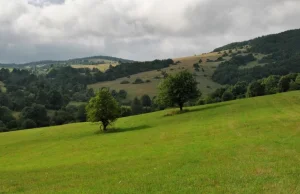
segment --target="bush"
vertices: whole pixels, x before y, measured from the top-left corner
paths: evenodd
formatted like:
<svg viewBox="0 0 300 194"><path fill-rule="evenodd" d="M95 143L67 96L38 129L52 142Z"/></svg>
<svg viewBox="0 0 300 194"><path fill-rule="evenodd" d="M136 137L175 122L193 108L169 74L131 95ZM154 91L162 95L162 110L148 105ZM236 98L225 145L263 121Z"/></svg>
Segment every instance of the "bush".
<svg viewBox="0 0 300 194"><path fill-rule="evenodd" d="M255 81L250 84L249 85L247 91L247 97L263 96L264 94L265 89L263 83L262 85L261 81Z"/></svg>
<svg viewBox="0 0 300 194"><path fill-rule="evenodd" d="M0 120L0 132L7 132L8 130L5 124Z"/></svg>
<svg viewBox="0 0 300 194"><path fill-rule="evenodd" d="M193 64L193 66L195 69L200 67L198 63L194 63L196 64Z"/></svg>
<svg viewBox="0 0 300 194"><path fill-rule="evenodd" d="M150 80L146 80L145 83L150 83L152 81Z"/></svg>
<svg viewBox="0 0 300 194"><path fill-rule="evenodd" d="M197 105L205 105L205 99L201 99L203 98L200 99L197 101Z"/></svg>
<svg viewBox="0 0 300 194"><path fill-rule="evenodd" d="M23 121L22 126L23 129L27 129L36 128L37 126L37 125L34 121L30 119L27 119Z"/></svg>
<svg viewBox="0 0 300 194"><path fill-rule="evenodd" d="M145 82L141 79L139 78L138 78L132 83L135 84L141 84Z"/></svg>
<svg viewBox="0 0 300 194"><path fill-rule="evenodd" d="M124 80L119 83L121 84L129 84L130 82L126 80Z"/></svg>
<svg viewBox="0 0 300 194"><path fill-rule="evenodd" d="M230 92L229 91L225 91L222 96L222 101L229 101L234 99L234 95Z"/></svg>
<svg viewBox="0 0 300 194"><path fill-rule="evenodd" d="M17 129L18 128L18 124L16 120L11 120L11 121L7 123L7 128L11 130L12 129Z"/></svg>
<svg viewBox="0 0 300 194"><path fill-rule="evenodd" d="M125 106L121 106L120 111L121 111L121 115L119 116L124 117L131 116L132 115L132 111L131 107Z"/></svg>

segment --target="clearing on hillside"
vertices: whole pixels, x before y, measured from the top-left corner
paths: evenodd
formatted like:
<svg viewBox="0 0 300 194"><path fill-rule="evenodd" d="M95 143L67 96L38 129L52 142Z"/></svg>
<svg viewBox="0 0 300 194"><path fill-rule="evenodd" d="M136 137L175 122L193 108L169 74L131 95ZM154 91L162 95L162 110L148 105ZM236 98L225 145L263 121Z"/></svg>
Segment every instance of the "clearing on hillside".
<svg viewBox="0 0 300 194"><path fill-rule="evenodd" d="M119 133L102 134L98 132L99 124L84 123L44 128L0 134L0 193L148 193L296 193L300 193L300 91L268 96L240 100L191 108L188 113L172 116L165 116L170 110L119 119L114 127L120 128Z"/></svg>
<svg viewBox="0 0 300 194"><path fill-rule="evenodd" d="M176 58L172 59L176 64L169 67L158 70L149 71L136 74L129 77L121 78L111 81L101 82L94 84L89 85L89 89L90 88L97 90L103 87L108 87L115 90L125 89L128 93L128 98L132 99L136 96L140 97L146 93L152 97L158 95L158 85L163 77L163 73L172 74L185 70L187 70L194 74L199 84L198 86L202 93L205 95L212 92L217 88L221 87L221 85L212 81L211 78L214 71L217 67L220 62L207 62L207 59L214 61L223 54L211 53L193 56L188 57ZM139 78L146 82L148 80L151 82L140 84L131 84L138 78ZM193 65L197 63L199 66L199 71L196 71ZM128 84L121 84L122 81L128 81ZM200 64L199 62L201 58L202 62Z"/></svg>

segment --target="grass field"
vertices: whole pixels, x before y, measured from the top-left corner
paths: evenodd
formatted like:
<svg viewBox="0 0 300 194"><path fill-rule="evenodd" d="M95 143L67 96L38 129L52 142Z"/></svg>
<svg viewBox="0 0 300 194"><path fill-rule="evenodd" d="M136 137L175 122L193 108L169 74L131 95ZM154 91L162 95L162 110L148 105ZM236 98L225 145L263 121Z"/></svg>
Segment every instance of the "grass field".
<svg viewBox="0 0 300 194"><path fill-rule="evenodd" d="M184 114L167 117L163 116L171 110L119 119L115 126L121 132L105 134L98 133L98 124L83 123L0 134L0 193L124 193L253 193L300 193L300 91L287 93L190 108L190 112Z"/></svg>
<svg viewBox="0 0 300 194"><path fill-rule="evenodd" d="M185 70L187 70L195 74L195 77L199 83L198 86L201 91L204 95L209 93L222 86L212 81L211 77L216 67L218 66L219 62L206 62L207 59L215 60L223 54L213 53L205 54L187 57L177 58L173 59L175 63L178 61L182 62L176 65L171 65L170 67L161 69L169 74L173 74ZM156 76L162 77L161 71L154 70L154 71L143 72L138 74L133 75L129 78L122 78L112 81L102 82L90 85L89 84L89 88L92 88L96 90L104 87L108 87L112 89L118 90L123 89L128 92L128 98L131 99L137 96L141 96L148 93L151 97L156 96L158 92L157 88L161 80L159 79L155 79ZM140 78L144 80L150 80L150 83L138 84L120 84L121 81L126 80L130 82L130 83L134 82L136 78ZM194 69L193 64L197 63L201 58L204 62L200 64L200 72L196 72ZM202 70L203 67L204 73Z"/></svg>
<svg viewBox="0 0 300 194"><path fill-rule="evenodd" d="M116 62L114 63L99 64L97 65L71 65L71 67L79 69L83 68L87 68L91 69L96 68L103 72L107 70L108 68L109 70L110 65L114 66L118 65Z"/></svg>

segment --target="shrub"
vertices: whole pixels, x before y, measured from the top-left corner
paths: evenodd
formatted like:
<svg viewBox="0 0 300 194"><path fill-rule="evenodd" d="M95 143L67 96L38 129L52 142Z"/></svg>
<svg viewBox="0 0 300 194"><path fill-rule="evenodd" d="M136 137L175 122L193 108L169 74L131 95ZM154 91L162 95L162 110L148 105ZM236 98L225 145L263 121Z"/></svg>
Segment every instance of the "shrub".
<svg viewBox="0 0 300 194"><path fill-rule="evenodd" d="M7 123L7 128L10 129L17 129L18 128L18 124L16 120L11 120L11 121Z"/></svg>
<svg viewBox="0 0 300 194"><path fill-rule="evenodd" d="M119 83L121 84L129 84L130 82L126 80L124 80Z"/></svg>
<svg viewBox="0 0 300 194"><path fill-rule="evenodd" d="M34 121L30 119L27 119L23 121L22 126L23 129L27 129L36 128L37 126L37 125Z"/></svg>
<svg viewBox="0 0 300 194"><path fill-rule="evenodd" d="M150 83L152 81L150 80L146 80L145 83Z"/></svg>
<svg viewBox="0 0 300 194"><path fill-rule="evenodd" d="M123 117L131 116L132 115L132 111L131 107L125 106L121 106L120 111L121 112L120 116Z"/></svg>
<svg viewBox="0 0 300 194"><path fill-rule="evenodd" d="M205 105L205 99L201 99L203 98L200 99L197 101L197 105Z"/></svg>
<svg viewBox="0 0 300 194"><path fill-rule="evenodd" d="M141 84L145 82L141 79L139 78L138 78L132 83L135 84Z"/></svg>
<svg viewBox="0 0 300 194"><path fill-rule="evenodd" d="M198 63L194 63L196 64L193 64L194 69L195 68L199 68L200 67Z"/></svg>
<svg viewBox="0 0 300 194"><path fill-rule="evenodd" d="M234 95L229 91L225 91L222 96L222 101L229 101L234 99Z"/></svg>
<svg viewBox="0 0 300 194"><path fill-rule="evenodd" d="M264 94L264 89L265 91L264 85L260 82L262 81L255 81L250 84L249 85L247 91L247 95L248 97L263 96Z"/></svg>

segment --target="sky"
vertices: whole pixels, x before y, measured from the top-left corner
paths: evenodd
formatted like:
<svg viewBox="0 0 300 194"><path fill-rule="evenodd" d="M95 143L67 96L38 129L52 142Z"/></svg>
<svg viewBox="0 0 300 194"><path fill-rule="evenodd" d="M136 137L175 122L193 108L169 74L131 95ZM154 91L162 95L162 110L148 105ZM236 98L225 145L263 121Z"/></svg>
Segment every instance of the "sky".
<svg viewBox="0 0 300 194"><path fill-rule="evenodd" d="M0 63L20 63L43 60L58 60L99 55L112 56L135 60L151 60L195 55L211 51L215 48L233 42L247 40L258 36L281 32L286 30L300 28L299 17L300 19L300 0L193 0L0 0Z"/></svg>

